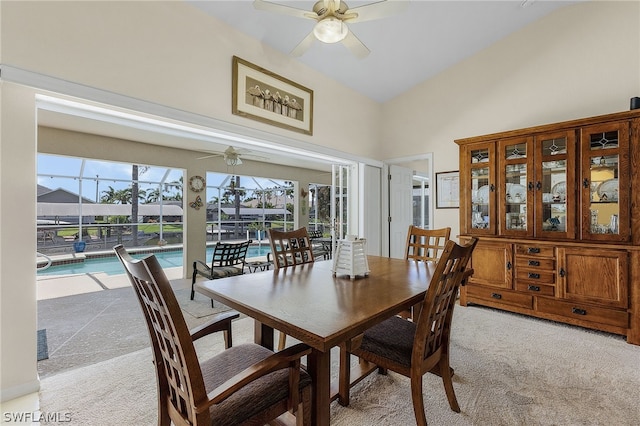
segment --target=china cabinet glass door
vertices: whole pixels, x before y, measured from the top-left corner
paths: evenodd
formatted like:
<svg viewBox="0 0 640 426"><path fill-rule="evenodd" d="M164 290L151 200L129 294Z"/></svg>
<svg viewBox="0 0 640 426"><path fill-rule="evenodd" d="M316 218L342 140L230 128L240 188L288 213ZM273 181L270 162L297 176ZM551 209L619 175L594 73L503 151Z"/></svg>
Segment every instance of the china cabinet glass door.
<svg viewBox="0 0 640 426"><path fill-rule="evenodd" d="M500 216L500 231L502 235L521 236L529 236L533 235L531 200L533 193L532 177L533 167L533 138L527 137L500 141L498 147L500 170L499 188L498 192Z"/></svg>
<svg viewBox="0 0 640 426"><path fill-rule="evenodd" d="M535 183L536 235L557 238L573 238L575 234L575 213L577 204L575 198L575 182L573 176L575 169L575 135L573 131L537 136L536 141L536 179Z"/></svg>
<svg viewBox="0 0 640 426"><path fill-rule="evenodd" d="M494 143L473 145L468 147L469 151L467 156L468 168L470 174L469 179L471 190L470 207L467 211L470 216L467 219L471 233L480 234L495 234L495 191L496 189L494 179Z"/></svg>
<svg viewBox="0 0 640 426"><path fill-rule="evenodd" d="M627 121L618 123L593 126L582 129L581 134L582 185L581 192L583 213L582 218L582 239L617 241L628 241L630 236L629 221L629 156L628 152L629 137Z"/></svg>

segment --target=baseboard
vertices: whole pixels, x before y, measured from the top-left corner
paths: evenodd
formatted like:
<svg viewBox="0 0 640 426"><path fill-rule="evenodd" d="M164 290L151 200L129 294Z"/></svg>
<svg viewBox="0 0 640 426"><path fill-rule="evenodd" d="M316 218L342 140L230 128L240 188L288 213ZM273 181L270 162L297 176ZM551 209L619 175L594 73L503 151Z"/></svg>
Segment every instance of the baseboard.
<svg viewBox="0 0 640 426"><path fill-rule="evenodd" d="M12 387L4 388L0 389L0 402L4 403L13 399L17 398L33 393L39 392L40 388L40 382L37 378L36 380Z"/></svg>

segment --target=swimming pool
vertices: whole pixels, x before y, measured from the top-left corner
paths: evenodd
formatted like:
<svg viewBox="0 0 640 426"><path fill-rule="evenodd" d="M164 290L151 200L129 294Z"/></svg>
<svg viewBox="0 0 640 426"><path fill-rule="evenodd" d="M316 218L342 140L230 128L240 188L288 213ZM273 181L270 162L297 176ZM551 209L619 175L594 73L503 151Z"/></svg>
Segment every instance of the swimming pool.
<svg viewBox="0 0 640 426"><path fill-rule="evenodd" d="M123 274L124 272L122 265L115 256L109 257L87 259L82 262L65 264L52 266L46 269L37 271L37 275L41 276L52 275L66 275L92 273L102 272L111 275ZM171 250L173 251L158 252L154 253L163 268L179 267L183 267L183 254L182 250ZM246 258L265 256L270 252L270 248L267 244L263 246L249 246ZM207 249L206 259L210 261L213 251L213 246ZM141 258L149 254L131 254L134 258Z"/></svg>

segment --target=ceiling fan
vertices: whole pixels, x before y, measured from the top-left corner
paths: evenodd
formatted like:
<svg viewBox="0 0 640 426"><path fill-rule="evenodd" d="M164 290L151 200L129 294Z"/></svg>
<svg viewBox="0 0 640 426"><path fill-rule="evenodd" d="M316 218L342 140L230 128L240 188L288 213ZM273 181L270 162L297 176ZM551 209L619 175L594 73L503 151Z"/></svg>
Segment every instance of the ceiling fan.
<svg viewBox="0 0 640 426"><path fill-rule="evenodd" d="M198 160L221 156L224 158L224 161L227 166L236 166L242 164L241 156L251 151L245 150L239 150L233 147L234 146L230 146L223 151L212 153L212 154L200 157L198 157ZM266 157L251 156L251 158L260 159L266 159Z"/></svg>
<svg viewBox="0 0 640 426"><path fill-rule="evenodd" d="M348 29L347 23L353 23L369 21L382 18L399 12L405 9L408 1L396 1L384 0L374 3L350 9L345 2L338 0L318 0L313 7L312 11L308 11L262 0L254 0L254 5L256 9L279 13L313 20L317 21L312 32L299 43L291 52L291 56L300 56L311 47L315 39L325 43L334 43L341 42L358 58L365 58L371 51Z"/></svg>

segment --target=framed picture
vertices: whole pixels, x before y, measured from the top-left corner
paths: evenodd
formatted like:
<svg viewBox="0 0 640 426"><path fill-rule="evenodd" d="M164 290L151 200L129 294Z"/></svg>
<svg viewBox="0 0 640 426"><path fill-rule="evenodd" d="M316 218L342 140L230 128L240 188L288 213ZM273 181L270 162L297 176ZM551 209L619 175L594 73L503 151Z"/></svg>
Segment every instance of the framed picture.
<svg viewBox="0 0 640 426"><path fill-rule="evenodd" d="M448 172L442 172L436 173L436 208L459 208L459 196L460 192L459 183L459 171L450 171Z"/></svg>
<svg viewBox="0 0 640 426"><path fill-rule="evenodd" d="M311 135L313 128L313 91L267 70L234 56L232 68L232 113L283 128Z"/></svg>

